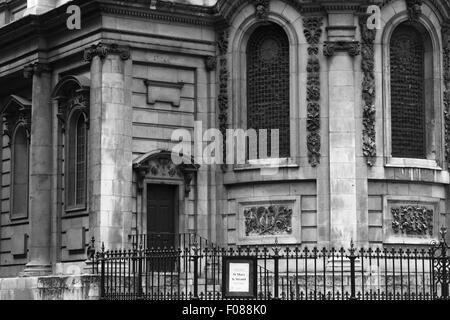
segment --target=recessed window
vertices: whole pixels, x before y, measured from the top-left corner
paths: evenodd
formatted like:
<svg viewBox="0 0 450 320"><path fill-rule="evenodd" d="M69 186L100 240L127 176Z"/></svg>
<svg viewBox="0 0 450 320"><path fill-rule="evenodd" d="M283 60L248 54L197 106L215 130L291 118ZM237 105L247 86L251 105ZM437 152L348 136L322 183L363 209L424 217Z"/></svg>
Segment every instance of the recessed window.
<svg viewBox="0 0 450 320"><path fill-rule="evenodd" d="M67 165L67 203L68 209L84 208L86 205L86 185L87 163L87 134L86 121L83 113L79 112L75 112L69 119Z"/></svg>
<svg viewBox="0 0 450 320"><path fill-rule="evenodd" d="M250 37L247 46L247 129L254 129L257 131L263 129L267 129L268 144L267 149L269 154L271 149L271 129L279 129L279 157L285 158L290 156L290 120L289 89L290 85L289 76L289 41L287 36L283 29L277 25L271 24L256 28Z"/></svg>
<svg viewBox="0 0 450 320"><path fill-rule="evenodd" d="M412 158L423 159L427 158L426 112L425 71L425 47L424 40L421 34L415 27L407 25L401 25L393 33L390 43L390 67L391 89L391 119L392 141L392 156L400 158Z"/></svg>
<svg viewBox="0 0 450 320"><path fill-rule="evenodd" d="M23 217L28 217L28 177L29 147L26 129L22 126L18 126L15 131L12 141L12 152L13 150L12 159L13 163L12 172L12 218Z"/></svg>

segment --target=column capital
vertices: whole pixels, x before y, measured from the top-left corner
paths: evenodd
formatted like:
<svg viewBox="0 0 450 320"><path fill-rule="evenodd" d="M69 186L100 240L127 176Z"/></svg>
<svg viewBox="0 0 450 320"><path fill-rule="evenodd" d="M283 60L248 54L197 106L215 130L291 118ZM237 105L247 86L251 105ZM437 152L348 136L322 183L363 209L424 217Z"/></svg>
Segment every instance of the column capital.
<svg viewBox="0 0 450 320"><path fill-rule="evenodd" d="M333 42L327 41L324 43L323 50L324 56L328 57L332 57L335 53L337 51L346 51L352 57L354 57L360 54L361 49L360 48L360 42L358 41L335 41Z"/></svg>
<svg viewBox="0 0 450 320"><path fill-rule="evenodd" d="M51 71L51 67L47 63L37 62L33 62L35 63L31 63L24 67L23 72L24 77L27 79L32 78L33 75L41 76L43 72L48 73L52 72Z"/></svg>
<svg viewBox="0 0 450 320"><path fill-rule="evenodd" d="M93 45L90 47L85 49L84 54L84 60L90 62L95 56L99 56L102 59L106 58L110 54L114 54L119 55L122 60L127 60L131 58L130 50L128 46L121 46L117 44L111 44L99 43Z"/></svg>

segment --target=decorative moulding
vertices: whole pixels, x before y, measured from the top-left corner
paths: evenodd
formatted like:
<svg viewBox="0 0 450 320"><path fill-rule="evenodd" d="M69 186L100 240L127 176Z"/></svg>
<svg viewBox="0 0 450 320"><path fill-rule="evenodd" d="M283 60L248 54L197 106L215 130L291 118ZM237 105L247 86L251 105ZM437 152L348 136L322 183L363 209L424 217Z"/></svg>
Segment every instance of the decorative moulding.
<svg viewBox="0 0 450 320"><path fill-rule="evenodd" d="M18 126L24 126L27 134L28 140L31 135L31 108L32 102L22 97L15 95L11 95L7 100L1 112L4 120L5 128L4 132L9 138L11 144L12 137L15 130Z"/></svg>
<svg viewBox="0 0 450 320"><path fill-rule="evenodd" d="M331 42L327 40L324 44L323 50L324 56L328 57L332 57L337 51L343 51L348 52L349 55L353 57L359 55L361 51L359 41L335 41Z"/></svg>
<svg viewBox="0 0 450 320"><path fill-rule="evenodd" d="M191 183L197 173L200 166L194 163L193 159L183 158L182 163L178 165L173 163L172 158L172 152L165 150L157 150L142 156L134 161L133 168L137 175L137 183L140 190L144 189L144 179L171 180L180 180L184 182L185 190L185 196L188 197L191 190Z"/></svg>
<svg viewBox="0 0 450 320"><path fill-rule="evenodd" d="M268 15L269 10L269 6L270 0L253 0L253 3L255 7L255 13L258 19L266 19Z"/></svg>
<svg viewBox="0 0 450 320"><path fill-rule="evenodd" d="M106 43L100 43L92 45L91 47L85 49L84 54L84 61L91 61L96 56L100 57L101 59L105 59L108 55L112 54L119 55L122 60L127 60L131 58L130 49L128 46L121 46L117 44L113 43L112 44Z"/></svg>
<svg viewBox="0 0 450 320"><path fill-rule="evenodd" d="M318 57L319 49L318 45L322 34L322 17L309 17L304 19L303 23L304 27L304 34L309 46L307 50L309 55L307 65L307 140L308 156L309 162L313 168L320 164L321 150L321 142L320 131L321 127L320 110L321 85L320 82L320 61Z"/></svg>
<svg viewBox="0 0 450 320"><path fill-rule="evenodd" d="M376 157L376 132L375 128L376 116L375 102L376 92L374 68L374 42L376 34L376 30L370 30L367 26L367 20L368 16L365 15L360 18L361 38L362 36L361 51L362 57L361 62L361 66L363 74L362 92L363 106L363 154L366 159L367 164L372 167L375 163Z"/></svg>
<svg viewBox="0 0 450 320"><path fill-rule="evenodd" d="M283 235L288 234L292 234L292 208L281 205L271 205L267 206L255 206L244 209L245 225L245 236Z"/></svg>
<svg viewBox="0 0 450 320"><path fill-rule="evenodd" d="M439 212L441 211L439 199L430 197L398 196L386 196L384 200L384 216L383 220L384 240L384 244L410 244L414 245L429 244L431 240L436 240L438 237L439 221L440 217Z"/></svg>
<svg viewBox="0 0 450 320"><path fill-rule="evenodd" d="M288 244L301 242L301 232L300 197L292 196L285 196L283 197L269 197L256 201L247 201L244 199L237 203L237 215L236 219L238 236L237 245L269 244L273 244L277 238L280 243Z"/></svg>
<svg viewBox="0 0 450 320"><path fill-rule="evenodd" d="M450 166L450 27L444 27L442 30L442 37L444 45L443 53L444 75L444 111L445 139L445 156L448 166Z"/></svg>
<svg viewBox="0 0 450 320"><path fill-rule="evenodd" d="M175 107L179 107L181 102L181 98L182 90L184 86L184 82L171 82L148 80L144 80L144 84L146 85L147 89L147 103L153 105L157 102L169 103Z"/></svg>

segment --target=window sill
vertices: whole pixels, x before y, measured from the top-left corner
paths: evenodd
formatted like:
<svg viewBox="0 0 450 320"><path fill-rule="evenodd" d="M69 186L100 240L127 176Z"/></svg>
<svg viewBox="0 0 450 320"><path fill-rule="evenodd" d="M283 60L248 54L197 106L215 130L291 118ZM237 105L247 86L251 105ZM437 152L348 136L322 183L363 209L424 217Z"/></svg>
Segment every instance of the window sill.
<svg viewBox="0 0 450 320"><path fill-rule="evenodd" d="M385 167L400 168L411 168L426 169L433 170L442 171L442 168L438 166L436 160L421 159L403 158L388 158L386 162Z"/></svg>
<svg viewBox="0 0 450 320"><path fill-rule="evenodd" d="M242 164L234 165L233 170L235 171L258 170L262 169L283 168L298 168L300 165L296 164L292 158L267 158L269 159L264 159L248 160L247 164Z"/></svg>
<svg viewBox="0 0 450 320"><path fill-rule="evenodd" d="M65 211L65 216L67 217L71 217L81 215L88 214L87 206L82 206L78 207L74 207L66 208Z"/></svg>

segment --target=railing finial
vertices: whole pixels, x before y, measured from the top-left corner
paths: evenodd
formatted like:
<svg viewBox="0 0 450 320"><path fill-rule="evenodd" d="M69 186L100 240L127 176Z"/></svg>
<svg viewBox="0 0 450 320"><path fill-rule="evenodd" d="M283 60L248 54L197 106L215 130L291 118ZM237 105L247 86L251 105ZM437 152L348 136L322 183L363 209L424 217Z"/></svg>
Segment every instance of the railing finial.
<svg viewBox="0 0 450 320"><path fill-rule="evenodd" d="M442 226L440 230L441 241L443 242L447 241L445 239L445 237L447 233L447 228L446 226Z"/></svg>

